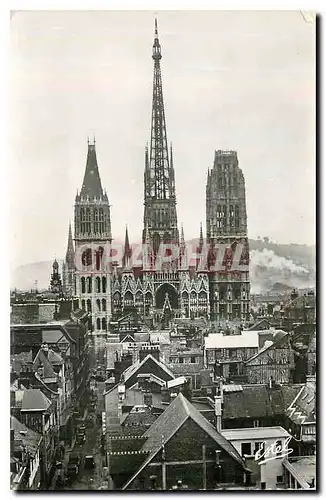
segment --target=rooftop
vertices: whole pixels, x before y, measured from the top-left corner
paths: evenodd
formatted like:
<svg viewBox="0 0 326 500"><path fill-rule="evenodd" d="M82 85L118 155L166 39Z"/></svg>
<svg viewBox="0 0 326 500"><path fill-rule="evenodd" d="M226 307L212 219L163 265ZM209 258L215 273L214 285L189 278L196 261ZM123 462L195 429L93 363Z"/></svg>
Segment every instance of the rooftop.
<svg viewBox="0 0 326 500"><path fill-rule="evenodd" d="M208 335L205 339L205 348L208 349L238 348L258 348L259 344L259 335L260 331L256 331L254 330L250 331L246 330L248 331L244 331L239 335L224 335L221 333L212 333Z"/></svg>
<svg viewBox="0 0 326 500"><path fill-rule="evenodd" d="M46 397L40 389L26 389L23 394L21 410L24 411L44 411L48 409L51 405L51 401Z"/></svg>
<svg viewBox="0 0 326 500"><path fill-rule="evenodd" d="M271 427L263 427L249 428L227 429L221 431L222 435L229 441L244 440L257 439L262 440L266 439L271 438L275 439L283 437L289 437L290 435L285 429L280 426L275 426Z"/></svg>

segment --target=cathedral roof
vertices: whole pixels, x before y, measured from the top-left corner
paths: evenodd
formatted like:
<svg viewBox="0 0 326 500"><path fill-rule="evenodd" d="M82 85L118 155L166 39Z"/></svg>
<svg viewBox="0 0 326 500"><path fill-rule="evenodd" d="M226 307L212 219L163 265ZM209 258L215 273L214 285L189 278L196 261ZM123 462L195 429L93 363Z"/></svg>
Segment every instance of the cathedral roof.
<svg viewBox="0 0 326 500"><path fill-rule="evenodd" d="M88 151L87 156L86 167L81 192L81 197L99 198L103 196L103 191L98 167L96 154L95 143L93 144L88 143Z"/></svg>

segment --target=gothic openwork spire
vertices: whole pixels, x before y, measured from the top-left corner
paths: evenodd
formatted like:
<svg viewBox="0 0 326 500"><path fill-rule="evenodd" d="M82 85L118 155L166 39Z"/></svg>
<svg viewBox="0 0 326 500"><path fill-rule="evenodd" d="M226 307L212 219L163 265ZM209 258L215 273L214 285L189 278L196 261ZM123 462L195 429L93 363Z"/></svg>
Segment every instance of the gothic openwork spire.
<svg viewBox="0 0 326 500"><path fill-rule="evenodd" d="M172 146L169 153L167 138L166 123L162 85L161 68L160 63L162 56L158 33L157 19L155 21L155 28L152 58L154 62L153 85L152 103L151 136L149 148L145 153L144 191L145 199L143 242L145 237L145 227L148 222L149 234L155 256L161 242L178 242L179 238L177 224L177 220L175 186L175 182L172 153Z"/></svg>
<svg viewBox="0 0 326 500"><path fill-rule="evenodd" d="M155 19L155 34L153 48L153 53L152 57L154 61L153 91L152 112L151 132L150 153L150 167L154 174L154 177L151 186L151 195L158 199L165 199L170 198L170 174L165 115L163 95L160 61L162 57L161 52L161 48L158 37L157 22Z"/></svg>

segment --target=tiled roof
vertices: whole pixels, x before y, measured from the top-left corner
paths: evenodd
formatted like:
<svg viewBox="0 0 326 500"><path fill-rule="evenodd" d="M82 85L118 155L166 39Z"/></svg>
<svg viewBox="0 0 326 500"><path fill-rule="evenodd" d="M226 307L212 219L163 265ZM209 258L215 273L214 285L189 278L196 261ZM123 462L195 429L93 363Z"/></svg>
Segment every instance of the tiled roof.
<svg viewBox="0 0 326 500"><path fill-rule="evenodd" d="M138 361L126 369L123 373L125 382L133 375L150 359L152 360L163 370L172 378L174 378L173 374L166 365L157 360L150 354L149 354L140 362Z"/></svg>
<svg viewBox="0 0 326 500"><path fill-rule="evenodd" d="M10 420L10 428L14 430L15 439L20 440L26 446L27 450L30 454L35 455L40 443L42 436L38 433L28 428L15 417L11 415Z"/></svg>
<svg viewBox="0 0 326 500"><path fill-rule="evenodd" d="M256 354L246 361L246 364L250 364L253 360L255 360L259 357L264 354L270 349L277 346L282 344L285 340L285 338L289 336L289 333L282 330L275 330L275 332L273 336L273 341L265 341L265 343L261 350Z"/></svg>
<svg viewBox="0 0 326 500"><path fill-rule="evenodd" d="M48 409L51 405L51 401L46 397L40 389L26 389L23 394L22 405L21 407L22 411L44 411Z"/></svg>
<svg viewBox="0 0 326 500"><path fill-rule="evenodd" d="M209 423L207 419L184 397L182 393L179 394L163 413L144 434L147 439L142 448L143 451L152 450L158 451L162 446L163 441L162 436L164 436L164 443L167 443L187 419L190 418L212 438L215 442L235 459L239 463L245 467L245 463L236 450L221 434L217 432L213 425Z"/></svg>
<svg viewBox="0 0 326 500"><path fill-rule="evenodd" d="M42 378L53 379L51 378L56 378L57 376L53 368L51 363L48 358L43 348L40 348L34 360L33 367L33 368L36 372L40 366L42 366L44 371L43 376Z"/></svg>
<svg viewBox="0 0 326 500"><path fill-rule="evenodd" d="M213 425L209 423L193 405L180 393L144 434L147 439L141 449L144 452L148 451L150 453L141 466L122 488L125 491L138 475L154 457L163 445L167 443L186 421L189 417L201 428L222 448L228 453L240 464L245 468L245 463L231 443L228 442L221 434L217 432Z"/></svg>
<svg viewBox="0 0 326 500"><path fill-rule="evenodd" d="M286 412L287 416L295 423L299 425L309 422L316 422L316 417L315 413L316 405L315 391L314 388L308 385L304 385L297 398L292 401Z"/></svg>
<svg viewBox="0 0 326 500"><path fill-rule="evenodd" d="M57 353L51 349L49 349L48 356L48 358L49 362L53 365L60 365L63 363L63 359L59 353Z"/></svg>
<svg viewBox="0 0 326 500"><path fill-rule="evenodd" d="M291 403L302 387L300 384L293 387L285 386L278 388L269 389L266 385L242 385L242 390L238 392L224 392L223 419L256 418L260 418L284 413L289 404Z"/></svg>

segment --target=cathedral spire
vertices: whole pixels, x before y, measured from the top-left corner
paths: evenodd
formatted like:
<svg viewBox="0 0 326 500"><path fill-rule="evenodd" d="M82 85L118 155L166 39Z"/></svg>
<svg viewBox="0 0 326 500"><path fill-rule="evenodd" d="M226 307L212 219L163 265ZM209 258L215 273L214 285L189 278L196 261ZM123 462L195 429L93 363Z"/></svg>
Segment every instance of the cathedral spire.
<svg viewBox="0 0 326 500"><path fill-rule="evenodd" d="M155 175L151 191L153 196L157 199L164 200L170 198L170 176L169 159L167 141L166 125L163 95L160 61L162 57L161 52L161 48L158 37L157 20L155 20L155 34L152 57L154 61L153 92L152 113L151 141L150 144L150 167Z"/></svg>
<svg viewBox="0 0 326 500"><path fill-rule="evenodd" d="M153 83L152 104L151 135L149 147L145 152L144 193L144 224L142 241L145 242L145 226L147 221L149 224L149 235L153 250L153 258L157 256L158 250L162 242L167 243L179 241L179 233L177 223L174 171L173 167L172 148L169 151L167 139L166 124L163 95L160 61L162 57L158 33L157 21L155 19L155 27L152 57L154 62Z"/></svg>
<svg viewBox="0 0 326 500"><path fill-rule="evenodd" d="M99 198L103 197L103 191L99 172L96 153L95 142L95 137L92 144L88 138L88 149L87 156L85 173L81 191L80 195L83 198L88 196L90 199Z"/></svg>
<svg viewBox="0 0 326 500"><path fill-rule="evenodd" d="M204 242L203 236L202 223L200 223L200 229L199 246L199 253L201 253L203 248Z"/></svg>
<svg viewBox="0 0 326 500"><path fill-rule="evenodd" d="M67 248L65 259L65 262L69 267L74 268L74 258L75 254L73 240L72 235L71 222L69 221L68 239Z"/></svg>
<svg viewBox="0 0 326 500"><path fill-rule="evenodd" d="M129 241L128 228L126 224L125 239L124 250L123 263L122 261L123 267L124 267L128 265L131 257L132 251Z"/></svg>

